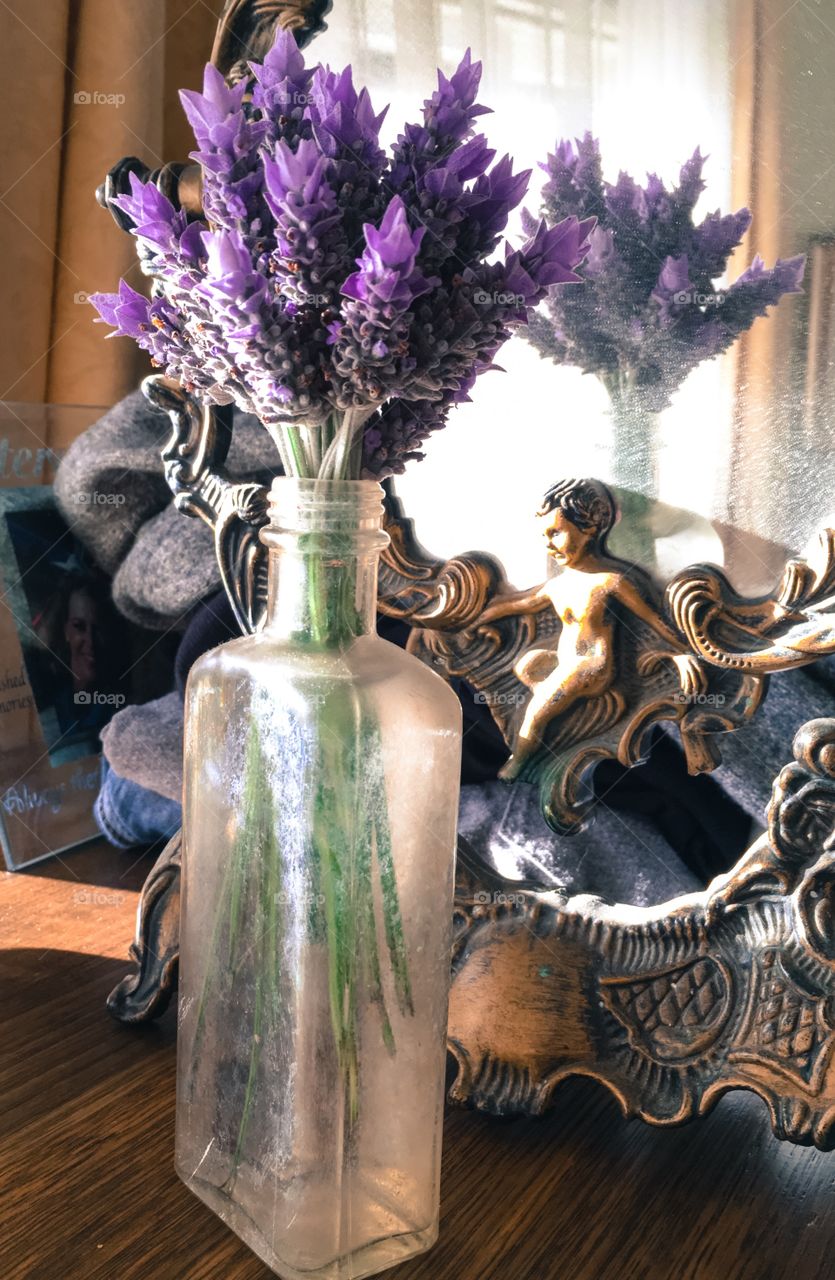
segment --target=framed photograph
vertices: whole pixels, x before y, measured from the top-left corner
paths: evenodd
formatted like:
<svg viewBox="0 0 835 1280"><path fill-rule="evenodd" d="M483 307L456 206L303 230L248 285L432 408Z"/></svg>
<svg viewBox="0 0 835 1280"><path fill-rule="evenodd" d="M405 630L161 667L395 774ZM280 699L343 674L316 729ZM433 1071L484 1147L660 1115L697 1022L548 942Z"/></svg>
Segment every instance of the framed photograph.
<svg viewBox="0 0 835 1280"><path fill-rule="evenodd" d="M108 580L97 570L55 506L50 489L45 487L0 492L0 563L5 577L7 600L13 612L27 675L49 759L54 766L98 752L100 731L127 698L125 677L118 659L124 652L126 626L111 604Z"/></svg>
<svg viewBox="0 0 835 1280"><path fill-rule="evenodd" d="M112 691L97 655L110 626L108 609L100 603L102 586L54 505L51 483L60 452L44 442L73 435L100 417L101 409L2 403L0 407L0 846L7 869L17 870L98 835L92 812L100 775L99 745L91 713L110 715L115 710L94 700L94 688Z"/></svg>

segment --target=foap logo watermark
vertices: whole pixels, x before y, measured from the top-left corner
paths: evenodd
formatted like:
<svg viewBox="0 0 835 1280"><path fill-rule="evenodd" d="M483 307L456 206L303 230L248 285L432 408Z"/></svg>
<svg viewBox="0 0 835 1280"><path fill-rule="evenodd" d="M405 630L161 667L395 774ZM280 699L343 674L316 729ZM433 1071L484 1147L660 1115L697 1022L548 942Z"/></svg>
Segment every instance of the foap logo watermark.
<svg viewBox="0 0 835 1280"><path fill-rule="evenodd" d="M724 304L727 296L726 292L721 291L713 292L701 292L694 289L676 291L673 296L674 303L679 306L693 305L698 306L720 306Z"/></svg>
<svg viewBox="0 0 835 1280"><path fill-rule="evenodd" d="M100 907L119 907L125 900L125 894L93 888L76 888L73 894L73 902L79 905L90 905Z"/></svg>
<svg viewBox="0 0 835 1280"><path fill-rule="evenodd" d="M305 891L298 893L292 893L282 890L275 894L274 901L277 906L291 906L300 907L323 906L325 902L325 895L321 893L315 893L311 891Z"/></svg>
<svg viewBox="0 0 835 1280"><path fill-rule="evenodd" d="M90 302L90 295L84 291L76 291L73 296L73 303L76 305L88 305Z"/></svg>
<svg viewBox="0 0 835 1280"><path fill-rule="evenodd" d="M98 491L88 492L78 492L73 499L76 504L86 506L122 506L126 501L126 494L113 492L103 493Z"/></svg>
<svg viewBox="0 0 835 1280"><path fill-rule="evenodd" d="M528 695L524 692L495 692L479 691L474 694L474 703L493 707L504 706L522 706L525 702Z"/></svg>
<svg viewBox="0 0 835 1280"><path fill-rule="evenodd" d="M473 898L473 904L477 906L524 906L525 896L521 893L514 893L478 891Z"/></svg>
<svg viewBox="0 0 835 1280"><path fill-rule="evenodd" d="M286 109L296 107L300 107L304 108L313 104L314 98L312 93L296 89L290 92L279 92L274 99L277 105Z"/></svg>
<svg viewBox="0 0 835 1280"><path fill-rule="evenodd" d="M297 295L297 300L291 304L297 311L307 309L320 310L333 305L334 299L331 293L309 293Z"/></svg>
<svg viewBox="0 0 835 1280"><path fill-rule="evenodd" d="M125 704L126 700L125 695L117 693L108 693L97 690L79 690L74 695L74 703L79 706L103 706L119 708Z"/></svg>
<svg viewBox="0 0 835 1280"><path fill-rule="evenodd" d="M524 307L526 302L524 295L496 290L490 291L478 289L473 292L473 304L479 306L512 307L518 309Z"/></svg>
<svg viewBox="0 0 835 1280"><path fill-rule="evenodd" d="M680 691L676 696L676 701L679 703L694 706L724 706L727 700L725 694L704 692L689 694Z"/></svg>
<svg viewBox="0 0 835 1280"><path fill-rule="evenodd" d="M73 98L75 105L84 106L105 106L118 109L125 104L126 98L124 94L107 92L102 90L79 90L74 93Z"/></svg>

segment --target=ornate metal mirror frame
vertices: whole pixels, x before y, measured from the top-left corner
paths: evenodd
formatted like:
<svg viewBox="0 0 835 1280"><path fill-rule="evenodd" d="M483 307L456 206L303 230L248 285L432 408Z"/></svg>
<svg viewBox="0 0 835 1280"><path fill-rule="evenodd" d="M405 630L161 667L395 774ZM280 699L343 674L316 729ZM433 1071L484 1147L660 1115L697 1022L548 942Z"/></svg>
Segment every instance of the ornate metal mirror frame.
<svg viewBox="0 0 835 1280"><path fill-rule="evenodd" d="M749 1088L766 1100L776 1136L831 1149L835 1143L835 720L815 720L798 729L793 757L774 782L767 833L703 893L643 910L500 877L460 841L448 1045L458 1065L450 1100L498 1114L541 1114L561 1080L571 1075L591 1075L612 1090L624 1112L655 1124L675 1124L706 1112L726 1089ZM577 536L596 539L597 573L577 599L565 599L551 588L513 594L496 559L480 552L444 562L425 553L391 493L387 499L388 548L380 577L380 610L411 624L410 649L447 678L463 677L483 696L512 754L507 772L539 785L543 815L556 832L578 831L591 816L587 776L602 758L637 763L652 725L665 720L677 729L693 774L720 764L718 733L733 731L757 713L769 675L834 652L835 538L823 532L814 563L791 560L773 594L744 600L718 569L700 565L677 574L662 597L641 570L608 554L604 538L615 514L612 495L596 481L555 487L547 536L559 545L566 518ZM258 535L265 518L265 489L231 481L223 472L231 424L224 410L203 409L178 386L150 377L145 394L172 417L173 433L162 458L177 507L211 526L222 580L243 631L259 627L265 597L265 561ZM108 1006L118 1019L133 1024L159 1015L176 989L181 838L174 837L145 883L132 955L138 968L113 991ZM213 60L231 78L241 76L246 57L261 57L278 23L294 30L302 44L323 28L329 0L228 0L215 41ZM600 593L608 618L629 612L633 625L608 633L617 657L604 678L581 660L584 647L577 643L571 688L554 658L567 624L594 628ZM166 165L153 179L188 210L199 211L199 175L193 166ZM139 161L126 158L111 171L99 197L108 208L132 171L149 172Z"/></svg>

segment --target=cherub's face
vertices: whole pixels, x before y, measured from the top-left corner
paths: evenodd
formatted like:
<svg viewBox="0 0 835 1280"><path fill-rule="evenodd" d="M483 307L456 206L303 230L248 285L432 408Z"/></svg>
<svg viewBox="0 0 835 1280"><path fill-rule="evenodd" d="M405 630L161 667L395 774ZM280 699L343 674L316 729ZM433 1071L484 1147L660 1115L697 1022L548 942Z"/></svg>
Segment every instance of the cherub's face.
<svg viewBox="0 0 835 1280"><path fill-rule="evenodd" d="M558 509L539 516L541 527L549 553L558 564L569 566L576 564L582 557L594 535L593 530L582 530L572 523L563 511Z"/></svg>

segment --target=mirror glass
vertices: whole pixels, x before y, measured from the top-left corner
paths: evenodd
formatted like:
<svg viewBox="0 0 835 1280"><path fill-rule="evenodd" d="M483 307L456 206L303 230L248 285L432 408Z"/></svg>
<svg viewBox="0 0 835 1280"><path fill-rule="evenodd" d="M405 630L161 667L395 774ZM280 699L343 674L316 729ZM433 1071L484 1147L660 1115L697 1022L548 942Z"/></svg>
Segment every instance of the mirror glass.
<svg viewBox="0 0 835 1280"><path fill-rule="evenodd" d="M608 390L592 372L544 358L523 337L512 338L499 357L505 371L482 376L471 400L426 447L426 459L397 480L397 490L425 545L440 556L480 547L499 555L516 587L531 586L551 572L533 516L544 489L562 476L595 476L645 497L645 531L625 543L660 579L699 559L724 565L738 589L751 594L773 586L788 552L800 551L817 528L833 520L835 460L830 444L835 368L835 160L832 143L835 112L835 10L820 0L495 0L337 0L315 54L336 66L352 61L358 81L369 85L376 106L392 104L385 127L389 141L432 89L437 65L451 74L467 46L485 63L481 100L496 112L481 122L491 145L533 171L527 206L538 213L545 175L540 166L560 139L598 138L604 179L614 184L623 170L646 187L648 174L658 175L669 192L697 147L706 159L694 221L748 207L753 221L722 274L712 280L713 298L687 298L689 306L710 308L721 331L725 291L760 254L766 265L806 254L804 290L784 298L715 358L689 362L664 409L637 402L637 423L616 426ZM661 755L659 788L640 770L648 794L633 803L617 778L601 779L604 821L571 842L542 837L529 810L533 787L513 787L500 822L473 792L465 795L463 828L490 841L497 861L531 870L539 858L573 887L636 902L658 901L708 881L722 858L732 862L761 818L773 777L789 758L792 732L810 715L832 713L831 696L819 663L813 671L773 681L767 717L726 741L724 768L695 785ZM666 821L668 842L687 865L669 859L655 837ZM675 788L682 790L675 819L664 807Z"/></svg>
<svg viewBox="0 0 835 1280"><path fill-rule="evenodd" d="M560 139L579 139L588 129L599 140L604 179L614 183L622 169L643 185L651 172L671 188L697 146L707 159L694 219L749 207L754 220L715 291L739 277L758 253L770 268L777 259L808 254L803 294L786 297L718 358L697 364L653 424L651 467L641 464L629 434L618 448L606 389L594 375L544 359L519 336L504 348L499 361L507 372L485 375L448 429L428 442L425 463L413 466L397 485L428 546L441 555L480 545L500 554L512 582L522 586L544 576L545 562L531 516L546 485L563 476L590 475L646 492L663 504L653 520L655 566L663 576L699 558L727 564L740 587L754 591L770 585L787 546L796 552L830 515L835 464L829 442L830 404L834 387L835 175L831 144L835 104L835 13L826 3L803 0L794 6L749 0L424 0L418 7L389 0L337 0L315 52L335 65L350 61L378 104L389 102L388 137L415 116L439 66L450 74L467 46L485 64L480 100L495 110L481 122L491 145L533 172L526 206L537 213L546 176L539 167Z"/></svg>

